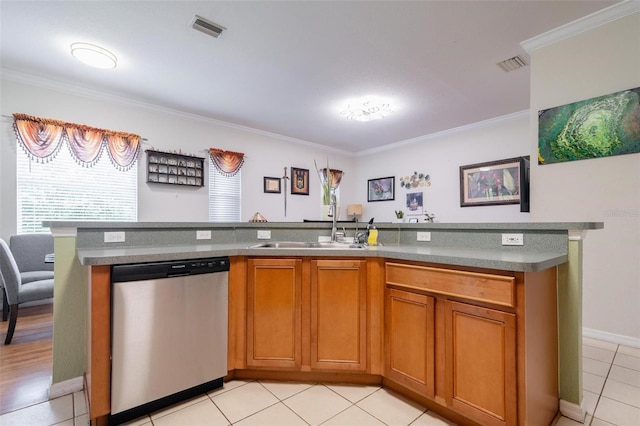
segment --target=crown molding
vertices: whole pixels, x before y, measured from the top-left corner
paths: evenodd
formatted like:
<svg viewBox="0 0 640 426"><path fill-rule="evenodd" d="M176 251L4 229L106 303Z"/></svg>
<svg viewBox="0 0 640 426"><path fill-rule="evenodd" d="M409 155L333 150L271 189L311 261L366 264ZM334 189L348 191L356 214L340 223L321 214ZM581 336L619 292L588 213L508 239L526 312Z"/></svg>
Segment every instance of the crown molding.
<svg viewBox="0 0 640 426"><path fill-rule="evenodd" d="M359 152L358 155L370 155L392 150L395 150L401 147L421 143L440 138L450 135L492 126L511 121L525 118L529 118L529 110L525 110L523 111L517 112L498 117L446 130L430 134L393 143L376 148Z"/></svg>
<svg viewBox="0 0 640 426"><path fill-rule="evenodd" d="M330 147L320 144L275 133L236 124L192 113L182 111L146 102L120 95L113 94L36 75L5 68L0 68L0 77L7 80L70 94L96 100L145 109L160 113L198 121L209 124L246 132L287 142L305 146L328 152L333 152L348 157L354 157L354 153Z"/></svg>
<svg viewBox="0 0 640 426"><path fill-rule="evenodd" d="M499 117L454 128L431 134L417 137L358 152L352 152L329 147L325 145L236 124L145 102L124 96L117 95L40 76L21 72L6 68L0 68L0 77L7 80L71 94L96 100L146 109L160 113L172 115L205 123L229 128L304 146L328 152L332 152L350 158L393 150L399 147L428 141L452 134L463 132L475 129L494 125L528 116L529 110L514 113Z"/></svg>
<svg viewBox="0 0 640 426"><path fill-rule="evenodd" d="M640 0L626 0L621 2L554 29L524 41L520 43L521 47L529 54L536 50L582 33L640 11Z"/></svg>

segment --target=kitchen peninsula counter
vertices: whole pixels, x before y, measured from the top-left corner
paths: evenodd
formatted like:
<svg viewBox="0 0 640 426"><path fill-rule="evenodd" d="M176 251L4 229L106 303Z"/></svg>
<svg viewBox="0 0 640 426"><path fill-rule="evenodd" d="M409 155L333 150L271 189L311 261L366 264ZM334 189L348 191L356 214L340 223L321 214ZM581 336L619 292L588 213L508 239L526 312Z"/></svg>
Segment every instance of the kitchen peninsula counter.
<svg viewBox="0 0 640 426"><path fill-rule="evenodd" d="M603 228L600 222L552 223L444 223L402 224L380 223L377 227L382 245L358 249L278 249L250 248L250 246L266 241L256 237L257 230L270 230L272 241L316 241L318 237L331 231L326 223L156 223L46 222L55 231L69 232L76 237L77 256L82 265L99 265L173 260L223 255L272 256L288 256L292 255L315 256L378 257L515 271L537 271L567 262L569 233ZM524 237L524 246L503 246L501 240L502 233L521 233ZM104 243L104 232L125 232L126 241L121 243ZM416 241L416 232L430 232L432 241L422 242ZM211 240L196 240L197 230L211 231ZM340 224L348 235L353 235L357 228L355 223ZM358 224L361 232L365 224Z"/></svg>
<svg viewBox="0 0 640 426"><path fill-rule="evenodd" d="M358 339L368 345L356 373L345 373L346 380L357 379L359 373L370 378L382 377L386 384L401 383L388 378L380 363L386 358L381 353L383 334L382 297L404 296L403 291L431 294L437 311L435 332L437 344L443 343L444 311L454 313L461 301L471 295L470 302L483 309L492 307L518 318L516 337L518 375L513 381L518 386L517 395L534 395L525 376L524 363L537 362L541 354L531 356L522 349L542 347L525 339L552 334L527 331L524 324L541 324L540 320L529 322L546 312L548 330L553 330L553 346L559 345L559 355L552 356L551 366L560 364L559 377L561 406L580 407L580 379L572 369L580 355L580 323L575 308L581 305L580 287L582 238L586 231L601 229L604 224L595 222L577 223L399 224L376 223L382 245L359 248L311 248L297 249L251 248L266 240L257 238L258 231L270 231L270 241L315 241L331 232L327 223L99 223L53 222L49 224L56 239L56 271L63 270L68 266L77 272L66 277L56 273L57 303L64 306L53 311L63 313L70 307L68 288L83 286L84 305L89 304L87 355L86 381L90 392L90 410L92 423L101 423L109 412L109 404L103 393L109 389L95 383L108 383L109 371L105 356L109 351L109 336L104 324L110 323L109 300L110 265L224 256L232 258L230 281L234 287L235 307L231 309L236 330L229 338L232 348L229 371L238 377L265 374L265 366L251 367L254 362L243 342L259 342L246 336L243 326L249 317L244 299L251 284L247 281L253 264L268 268L280 259L299 262L305 274L325 268L342 268L349 275L353 265L358 264L368 290L363 290L368 308L361 313L371 335ZM420 290L419 286L430 283L421 279L423 273L439 275L447 270L464 281L474 277L496 283L511 279L502 301L467 291L458 283L452 300L448 289ZM441 400L446 383L435 381L435 399L426 391L427 399L449 409L454 402ZM519 423L537 411L523 398L514 409ZM502 246L502 234L522 234L523 246ZM303 292L315 291L307 285L327 285L312 273L303 280ZM58 344L69 343L71 334L67 323L62 337L56 335L56 325L66 322L54 320L54 335ZM123 232L125 242L105 243L105 232ZM305 348L301 359L302 374L308 374L309 349ZM340 224L349 237L356 233L356 224ZM440 368L444 349L436 349L436 368ZM428 233L429 241L417 241L417 232ZM555 291L556 285L559 317L555 318ZM311 368L317 370L323 362L312 360ZM54 375L58 362L54 343ZM489 288L470 283L469 289ZM211 238L204 240L196 238L210 234ZM83 329L73 338L84 337ZM553 299L546 309L544 301Z"/></svg>

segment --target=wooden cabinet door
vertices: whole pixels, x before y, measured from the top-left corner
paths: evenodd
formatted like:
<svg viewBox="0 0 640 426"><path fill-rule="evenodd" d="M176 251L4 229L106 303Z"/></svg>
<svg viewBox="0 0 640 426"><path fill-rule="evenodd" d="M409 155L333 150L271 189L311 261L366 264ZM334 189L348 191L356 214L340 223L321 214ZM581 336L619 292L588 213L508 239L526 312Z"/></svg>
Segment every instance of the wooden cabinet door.
<svg viewBox="0 0 640 426"><path fill-rule="evenodd" d="M311 339L311 368L319 370L366 371L367 323L367 277L366 260L312 260L311 265L310 295L311 303L310 309Z"/></svg>
<svg viewBox="0 0 640 426"><path fill-rule="evenodd" d="M247 289L247 366L293 369L299 369L301 364L301 298L302 278L301 259L267 259L257 258L248 260Z"/></svg>
<svg viewBox="0 0 640 426"><path fill-rule="evenodd" d="M451 301L445 301L445 354L446 402L453 409L483 425L496 426L517 425L516 351L516 319L514 314Z"/></svg>
<svg viewBox="0 0 640 426"><path fill-rule="evenodd" d="M434 323L434 297L387 288L385 302L385 376L425 396L433 397L435 388L434 359L435 354L434 345L435 328Z"/></svg>

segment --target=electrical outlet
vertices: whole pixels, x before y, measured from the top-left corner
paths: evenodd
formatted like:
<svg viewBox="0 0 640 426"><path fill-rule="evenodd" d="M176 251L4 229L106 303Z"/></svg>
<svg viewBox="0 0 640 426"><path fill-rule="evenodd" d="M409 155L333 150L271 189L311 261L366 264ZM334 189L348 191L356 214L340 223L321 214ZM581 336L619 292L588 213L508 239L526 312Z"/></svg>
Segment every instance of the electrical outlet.
<svg viewBox="0 0 640 426"><path fill-rule="evenodd" d="M104 232L104 243L121 242L125 242L125 232Z"/></svg>
<svg viewBox="0 0 640 426"><path fill-rule="evenodd" d="M271 239L271 231L269 230L258 230L257 233L257 239Z"/></svg>
<svg viewBox="0 0 640 426"><path fill-rule="evenodd" d="M417 241L431 241L431 233L429 232L417 232Z"/></svg>
<svg viewBox="0 0 640 426"><path fill-rule="evenodd" d="M511 233L509 234L502 234L502 245L511 245L520 246L524 245L523 234L519 233Z"/></svg>
<svg viewBox="0 0 640 426"><path fill-rule="evenodd" d="M196 233L196 239L199 240L210 240L211 238L211 231L209 230L197 230Z"/></svg>

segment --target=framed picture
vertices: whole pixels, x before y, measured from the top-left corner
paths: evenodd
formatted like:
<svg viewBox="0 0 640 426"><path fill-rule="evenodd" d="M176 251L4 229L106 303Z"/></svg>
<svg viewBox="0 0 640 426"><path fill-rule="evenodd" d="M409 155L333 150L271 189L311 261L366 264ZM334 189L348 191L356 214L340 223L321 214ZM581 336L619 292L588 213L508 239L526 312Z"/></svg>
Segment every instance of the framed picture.
<svg viewBox="0 0 640 426"><path fill-rule="evenodd" d="M281 179L276 177L264 177L264 192L267 193L281 193Z"/></svg>
<svg viewBox="0 0 640 426"><path fill-rule="evenodd" d="M423 215L423 192L416 192L414 193L410 193L406 194L406 201L407 215L411 216L412 215Z"/></svg>
<svg viewBox="0 0 640 426"><path fill-rule="evenodd" d="M538 165L630 154L640 152L640 113L638 107L640 96L640 87L630 89L538 111Z"/></svg>
<svg viewBox="0 0 640 426"><path fill-rule="evenodd" d="M529 212L529 156L519 157L496 161L469 165L460 167L460 207L515 204L521 204L521 211Z"/></svg>
<svg viewBox="0 0 640 426"><path fill-rule="evenodd" d="M391 201L395 199L395 177L386 177L384 178L380 178L372 179L368 180L368 198L367 198L369 202L378 201Z"/></svg>
<svg viewBox="0 0 640 426"><path fill-rule="evenodd" d="M291 194L300 195L309 195L309 170L291 167Z"/></svg>

